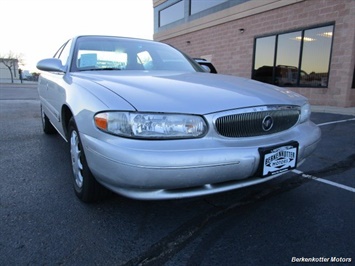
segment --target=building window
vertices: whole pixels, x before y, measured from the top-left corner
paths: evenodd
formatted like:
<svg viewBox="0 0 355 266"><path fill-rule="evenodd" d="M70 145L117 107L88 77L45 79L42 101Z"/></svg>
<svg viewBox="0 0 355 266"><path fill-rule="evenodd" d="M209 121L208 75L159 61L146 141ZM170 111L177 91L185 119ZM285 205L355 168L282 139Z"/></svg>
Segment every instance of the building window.
<svg viewBox="0 0 355 266"><path fill-rule="evenodd" d="M159 13L159 27L165 26L166 25L184 18L184 1L180 1L166 8L161 10Z"/></svg>
<svg viewBox="0 0 355 266"><path fill-rule="evenodd" d="M315 28L311 28L285 33L264 37L256 38L255 43L254 64L253 69L252 78L259 81L280 86L292 87L327 87L328 83L329 69L333 35L334 25L329 25Z"/></svg>
<svg viewBox="0 0 355 266"><path fill-rule="evenodd" d="M191 0L190 5L190 14L192 15L220 4L227 1L228 0L207 0L209 1L203 0Z"/></svg>

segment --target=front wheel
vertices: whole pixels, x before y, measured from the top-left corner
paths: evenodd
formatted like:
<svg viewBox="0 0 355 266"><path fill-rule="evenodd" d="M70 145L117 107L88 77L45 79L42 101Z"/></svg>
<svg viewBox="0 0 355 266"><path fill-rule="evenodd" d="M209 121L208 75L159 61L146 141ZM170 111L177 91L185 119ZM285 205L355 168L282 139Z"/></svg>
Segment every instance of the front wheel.
<svg viewBox="0 0 355 266"><path fill-rule="evenodd" d="M69 132L70 151L72 168L74 180L74 191L78 198L84 202L93 202L98 200L102 193L104 189L96 180L92 174L88 166L79 134L77 127L73 118L71 118L69 124Z"/></svg>

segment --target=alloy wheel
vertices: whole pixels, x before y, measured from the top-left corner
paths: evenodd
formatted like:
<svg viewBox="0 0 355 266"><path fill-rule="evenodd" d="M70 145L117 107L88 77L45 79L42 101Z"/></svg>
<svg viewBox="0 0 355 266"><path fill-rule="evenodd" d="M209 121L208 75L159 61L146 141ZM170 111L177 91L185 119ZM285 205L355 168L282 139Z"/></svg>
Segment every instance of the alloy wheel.
<svg viewBox="0 0 355 266"><path fill-rule="evenodd" d="M83 184L83 177L82 173L83 169L83 165L81 161L81 155L80 142L78 134L74 129L71 133L70 144L70 149L72 165L72 168L74 176L75 182L78 187L78 188L82 188Z"/></svg>

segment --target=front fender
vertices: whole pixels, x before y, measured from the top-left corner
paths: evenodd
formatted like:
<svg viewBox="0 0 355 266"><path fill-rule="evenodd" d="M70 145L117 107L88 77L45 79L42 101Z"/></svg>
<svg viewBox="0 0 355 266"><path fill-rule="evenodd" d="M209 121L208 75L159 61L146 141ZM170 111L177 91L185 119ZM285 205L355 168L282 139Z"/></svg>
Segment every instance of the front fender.
<svg viewBox="0 0 355 266"><path fill-rule="evenodd" d="M66 101L65 105L69 108L75 120L77 126L80 133L95 137L98 132L98 130L94 124L94 120L93 118L96 113L100 111L111 110L119 110L134 111L135 109L129 103L113 92L106 88L94 82L80 78L72 78L71 83L68 83L66 91Z"/></svg>

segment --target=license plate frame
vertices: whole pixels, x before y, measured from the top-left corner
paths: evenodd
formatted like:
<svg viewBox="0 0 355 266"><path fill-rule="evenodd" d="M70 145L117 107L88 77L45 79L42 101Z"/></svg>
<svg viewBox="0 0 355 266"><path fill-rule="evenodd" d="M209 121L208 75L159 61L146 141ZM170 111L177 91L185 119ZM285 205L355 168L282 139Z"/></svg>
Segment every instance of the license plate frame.
<svg viewBox="0 0 355 266"><path fill-rule="evenodd" d="M259 148L260 159L259 170L259 176L266 177L286 172L296 168L297 166L297 160L299 149L299 143L296 141L292 141L290 142L281 144L267 147L263 147Z"/></svg>

